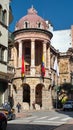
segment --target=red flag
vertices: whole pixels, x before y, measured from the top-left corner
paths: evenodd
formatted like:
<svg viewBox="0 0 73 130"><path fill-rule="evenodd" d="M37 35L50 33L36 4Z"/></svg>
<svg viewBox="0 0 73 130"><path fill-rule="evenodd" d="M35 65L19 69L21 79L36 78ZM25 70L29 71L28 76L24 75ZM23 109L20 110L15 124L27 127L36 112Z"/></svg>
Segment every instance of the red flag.
<svg viewBox="0 0 73 130"><path fill-rule="evenodd" d="M24 56L22 56L22 62L21 73L22 77L24 77L25 70L24 67Z"/></svg>

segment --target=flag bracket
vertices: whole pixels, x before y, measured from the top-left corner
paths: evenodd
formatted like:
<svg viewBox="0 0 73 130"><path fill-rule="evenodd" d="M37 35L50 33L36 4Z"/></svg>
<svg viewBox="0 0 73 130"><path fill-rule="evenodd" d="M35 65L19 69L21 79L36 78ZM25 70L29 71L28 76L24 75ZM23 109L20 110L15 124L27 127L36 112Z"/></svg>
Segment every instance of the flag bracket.
<svg viewBox="0 0 73 130"><path fill-rule="evenodd" d="M44 82L44 76L40 76L40 83Z"/></svg>
<svg viewBox="0 0 73 130"><path fill-rule="evenodd" d="M22 81L22 82L26 82L26 76L25 75L21 77Z"/></svg>

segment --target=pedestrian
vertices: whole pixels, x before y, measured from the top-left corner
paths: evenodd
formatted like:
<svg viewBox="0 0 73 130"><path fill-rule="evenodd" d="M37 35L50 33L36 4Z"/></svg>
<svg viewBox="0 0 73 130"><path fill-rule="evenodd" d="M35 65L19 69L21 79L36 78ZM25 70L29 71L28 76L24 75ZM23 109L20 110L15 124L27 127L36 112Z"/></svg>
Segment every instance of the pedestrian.
<svg viewBox="0 0 73 130"><path fill-rule="evenodd" d="M18 102L16 106L18 111L19 114L21 108L21 104Z"/></svg>

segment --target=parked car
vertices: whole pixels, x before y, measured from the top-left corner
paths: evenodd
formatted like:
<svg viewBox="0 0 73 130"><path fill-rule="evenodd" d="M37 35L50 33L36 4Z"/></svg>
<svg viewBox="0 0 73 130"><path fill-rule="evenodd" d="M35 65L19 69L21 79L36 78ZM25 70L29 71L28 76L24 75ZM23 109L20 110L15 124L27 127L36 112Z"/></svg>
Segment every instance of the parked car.
<svg viewBox="0 0 73 130"><path fill-rule="evenodd" d="M0 107L0 111L4 113L6 116L8 121L9 120L15 119L16 115L15 117L15 110L9 106L11 105L7 103L8 104L4 104L2 105L4 106Z"/></svg>
<svg viewBox="0 0 73 130"><path fill-rule="evenodd" d="M63 109L64 111L67 110L73 110L73 101L68 101L63 105Z"/></svg>
<svg viewBox="0 0 73 130"><path fill-rule="evenodd" d="M0 130L6 130L7 124L7 119L5 114L1 112L0 113Z"/></svg>

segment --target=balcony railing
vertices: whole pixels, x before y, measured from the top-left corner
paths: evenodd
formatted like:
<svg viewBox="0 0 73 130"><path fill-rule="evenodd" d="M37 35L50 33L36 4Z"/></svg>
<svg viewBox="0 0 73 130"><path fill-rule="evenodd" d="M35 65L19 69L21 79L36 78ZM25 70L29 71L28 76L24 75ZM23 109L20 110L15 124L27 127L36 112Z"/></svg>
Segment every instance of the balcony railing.
<svg viewBox="0 0 73 130"><path fill-rule="evenodd" d="M39 70L40 71L35 70L35 75L32 75L30 69L29 71L27 70L26 69L24 75L27 77L35 76L36 77L40 77L41 75L41 71ZM21 68L17 68L16 67L15 72L14 78L21 77ZM45 72L45 77L47 78L51 78L51 73L47 71L48 73Z"/></svg>

